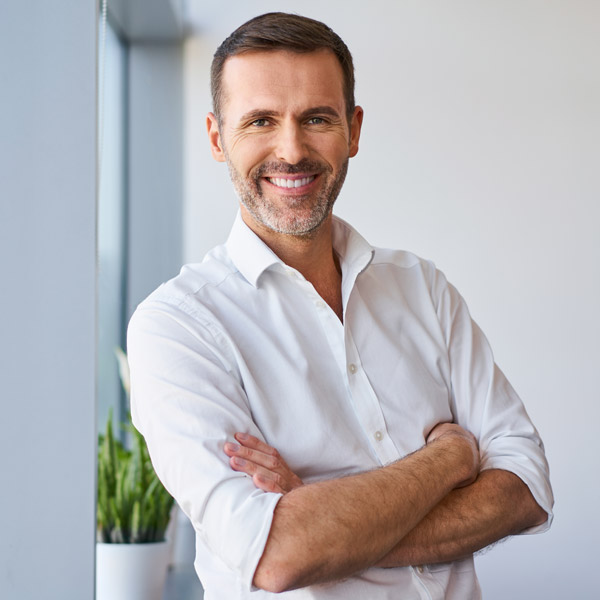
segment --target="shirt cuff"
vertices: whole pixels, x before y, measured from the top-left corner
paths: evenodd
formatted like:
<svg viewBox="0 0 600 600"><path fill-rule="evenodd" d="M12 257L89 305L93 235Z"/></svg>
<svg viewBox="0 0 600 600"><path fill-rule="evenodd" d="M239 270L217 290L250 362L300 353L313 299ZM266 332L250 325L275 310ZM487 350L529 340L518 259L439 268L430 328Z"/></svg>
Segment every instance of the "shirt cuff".
<svg viewBox="0 0 600 600"><path fill-rule="evenodd" d="M540 525L528 528L519 533L525 534L543 533L550 528L553 518L553 509L554 499L548 476L548 466L542 449L533 440L513 438L503 442L496 440L494 444L493 455L486 453L482 457L482 463L481 470L499 469L511 472L518 476L528 487L533 497L540 507L547 513L548 517L546 521Z"/></svg>
<svg viewBox="0 0 600 600"><path fill-rule="evenodd" d="M255 489L248 494L248 484L254 488L251 480L247 477L235 477L221 482L213 491L206 504L202 520L201 535L204 542L212 552L218 556L233 572L237 573L247 590L256 590L252 583L259 560L262 556L269 534L275 508L282 494L268 493Z"/></svg>

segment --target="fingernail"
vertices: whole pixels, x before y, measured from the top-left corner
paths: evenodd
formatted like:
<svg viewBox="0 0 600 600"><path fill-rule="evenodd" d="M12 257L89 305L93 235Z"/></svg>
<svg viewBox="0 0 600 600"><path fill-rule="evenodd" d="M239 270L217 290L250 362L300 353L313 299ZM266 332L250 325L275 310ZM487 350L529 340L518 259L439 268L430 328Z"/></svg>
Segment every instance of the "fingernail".
<svg viewBox="0 0 600 600"><path fill-rule="evenodd" d="M234 443L229 442L225 444L226 449L231 452L237 452L240 448L240 446L239 445Z"/></svg>
<svg viewBox="0 0 600 600"><path fill-rule="evenodd" d="M233 460L234 463L238 466L243 466L247 463L246 462L243 458L238 457L234 457Z"/></svg>
<svg viewBox="0 0 600 600"><path fill-rule="evenodd" d="M248 439L249 437L250 436L246 433L237 433L236 436L238 440L244 441Z"/></svg>

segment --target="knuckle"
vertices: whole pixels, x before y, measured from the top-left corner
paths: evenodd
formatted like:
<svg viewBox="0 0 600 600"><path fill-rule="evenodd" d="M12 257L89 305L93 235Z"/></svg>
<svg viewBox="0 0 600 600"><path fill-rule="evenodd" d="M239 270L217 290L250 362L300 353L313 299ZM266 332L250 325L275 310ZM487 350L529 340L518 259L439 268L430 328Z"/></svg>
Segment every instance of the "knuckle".
<svg viewBox="0 0 600 600"><path fill-rule="evenodd" d="M269 455L269 456L278 457L279 457L279 454L276 448L269 446L265 444L265 453Z"/></svg>
<svg viewBox="0 0 600 600"><path fill-rule="evenodd" d="M255 485L262 490L268 492L272 492L277 491L277 485L272 479L256 474L253 478Z"/></svg>
<svg viewBox="0 0 600 600"><path fill-rule="evenodd" d="M268 468L273 469L277 468L279 465L279 459L276 457L272 456L267 459L267 464Z"/></svg>

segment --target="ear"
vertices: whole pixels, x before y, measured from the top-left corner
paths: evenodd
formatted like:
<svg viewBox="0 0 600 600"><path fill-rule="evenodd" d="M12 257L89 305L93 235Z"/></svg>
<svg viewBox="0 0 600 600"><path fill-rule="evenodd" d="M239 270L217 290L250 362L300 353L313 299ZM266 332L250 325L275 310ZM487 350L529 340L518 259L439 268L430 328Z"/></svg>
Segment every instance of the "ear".
<svg viewBox="0 0 600 600"><path fill-rule="evenodd" d="M349 156L354 157L358 153L360 136L364 113L362 107L356 105L350 125L350 133Z"/></svg>
<svg viewBox="0 0 600 600"><path fill-rule="evenodd" d="M224 149L221 140L221 136L216 116L212 112L207 115L206 123L210 146L212 155L215 160L219 162L225 162L226 160Z"/></svg>

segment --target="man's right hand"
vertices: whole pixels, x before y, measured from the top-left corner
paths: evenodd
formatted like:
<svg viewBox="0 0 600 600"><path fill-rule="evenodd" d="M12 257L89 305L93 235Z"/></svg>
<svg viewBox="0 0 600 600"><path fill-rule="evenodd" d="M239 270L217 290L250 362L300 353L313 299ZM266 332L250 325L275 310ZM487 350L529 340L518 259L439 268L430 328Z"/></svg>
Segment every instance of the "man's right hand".
<svg viewBox="0 0 600 600"><path fill-rule="evenodd" d="M249 434L239 432L235 434L236 443L227 442L224 447L224 451L230 458L230 465L233 470L245 473L251 477L255 486L263 491L286 494L292 490L303 485L302 481L289 467L277 449Z"/></svg>

